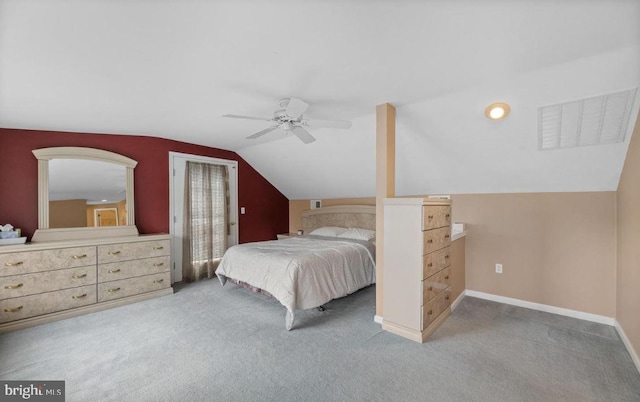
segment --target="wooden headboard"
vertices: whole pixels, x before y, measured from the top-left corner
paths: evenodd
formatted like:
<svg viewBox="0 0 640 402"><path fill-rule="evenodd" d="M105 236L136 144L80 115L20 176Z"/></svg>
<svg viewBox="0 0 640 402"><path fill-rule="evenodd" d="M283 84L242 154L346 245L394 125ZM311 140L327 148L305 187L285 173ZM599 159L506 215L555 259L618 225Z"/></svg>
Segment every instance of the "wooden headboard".
<svg viewBox="0 0 640 402"><path fill-rule="evenodd" d="M302 212L302 225L305 234L309 234L311 231L321 227L330 226L335 226L349 228L360 228L376 230L376 207L371 205L339 205L313 209Z"/></svg>

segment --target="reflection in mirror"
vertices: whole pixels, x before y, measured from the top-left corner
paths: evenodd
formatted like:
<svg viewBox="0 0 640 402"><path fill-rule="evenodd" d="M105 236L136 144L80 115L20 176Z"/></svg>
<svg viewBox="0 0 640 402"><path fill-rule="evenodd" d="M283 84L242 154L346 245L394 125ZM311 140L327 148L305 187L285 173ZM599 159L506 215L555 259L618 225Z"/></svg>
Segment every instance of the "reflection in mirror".
<svg viewBox="0 0 640 402"><path fill-rule="evenodd" d="M49 163L49 228L93 227L98 226L119 226L127 224L126 211L126 167L118 164L94 160L78 159L51 159Z"/></svg>
<svg viewBox="0 0 640 402"><path fill-rule="evenodd" d="M119 226L118 213L118 208L94 208L94 222L95 222L94 226L100 227L105 226Z"/></svg>

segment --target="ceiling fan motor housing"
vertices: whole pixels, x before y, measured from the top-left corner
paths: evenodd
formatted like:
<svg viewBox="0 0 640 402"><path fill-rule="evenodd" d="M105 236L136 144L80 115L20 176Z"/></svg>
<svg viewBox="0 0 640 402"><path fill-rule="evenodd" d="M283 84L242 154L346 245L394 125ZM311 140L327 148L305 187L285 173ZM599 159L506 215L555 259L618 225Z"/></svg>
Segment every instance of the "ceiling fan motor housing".
<svg viewBox="0 0 640 402"><path fill-rule="evenodd" d="M282 98L279 102L281 109L277 109L273 114L273 120L279 123L292 122L300 122L302 119L302 115L296 118L289 116L286 112L288 106L290 102L290 98Z"/></svg>
<svg viewBox="0 0 640 402"><path fill-rule="evenodd" d="M301 115L299 118L295 119L291 117L286 114L286 109L277 109L273 114L273 120L279 123L292 122L297 122L301 121L302 117Z"/></svg>

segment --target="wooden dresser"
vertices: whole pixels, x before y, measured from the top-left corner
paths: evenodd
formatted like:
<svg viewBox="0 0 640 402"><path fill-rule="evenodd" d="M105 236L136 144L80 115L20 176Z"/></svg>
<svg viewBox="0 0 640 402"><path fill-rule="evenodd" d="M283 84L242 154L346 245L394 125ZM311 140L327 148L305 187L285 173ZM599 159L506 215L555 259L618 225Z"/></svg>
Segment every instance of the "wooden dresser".
<svg viewBox="0 0 640 402"><path fill-rule="evenodd" d="M389 198L384 200L383 301L383 329L419 342L424 342L451 313L451 254L450 250L451 236L451 200L431 200L420 198Z"/></svg>
<svg viewBox="0 0 640 402"><path fill-rule="evenodd" d="M170 235L141 235L101 239L54 242L0 247L0 332L5 332L139 301L172 293L170 270Z"/></svg>

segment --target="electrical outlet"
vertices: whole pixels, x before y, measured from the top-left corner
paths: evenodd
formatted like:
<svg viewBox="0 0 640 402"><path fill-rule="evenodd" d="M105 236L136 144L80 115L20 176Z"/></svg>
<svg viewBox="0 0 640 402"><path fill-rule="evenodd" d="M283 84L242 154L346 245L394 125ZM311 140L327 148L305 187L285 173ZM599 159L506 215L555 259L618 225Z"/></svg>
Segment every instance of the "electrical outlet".
<svg viewBox="0 0 640 402"><path fill-rule="evenodd" d="M245 207L241 207L240 212L241 214L245 214Z"/></svg>
<svg viewBox="0 0 640 402"><path fill-rule="evenodd" d="M502 264L495 264L495 272L501 274L503 272L503 268Z"/></svg>

